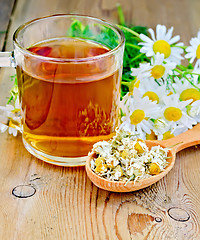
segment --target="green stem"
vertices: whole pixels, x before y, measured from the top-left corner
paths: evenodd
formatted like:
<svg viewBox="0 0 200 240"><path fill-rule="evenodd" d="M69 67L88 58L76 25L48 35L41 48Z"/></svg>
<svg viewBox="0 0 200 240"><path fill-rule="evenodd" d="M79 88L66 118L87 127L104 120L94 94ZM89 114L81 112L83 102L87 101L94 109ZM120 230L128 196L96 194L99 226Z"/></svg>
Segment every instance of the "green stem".
<svg viewBox="0 0 200 240"><path fill-rule="evenodd" d="M188 46L178 46L174 44L172 44L171 47L177 47L181 48L185 50Z"/></svg>
<svg viewBox="0 0 200 240"><path fill-rule="evenodd" d="M135 61L139 58L145 54L143 53L141 53L139 54L130 60L130 64L131 63Z"/></svg>
<svg viewBox="0 0 200 240"><path fill-rule="evenodd" d="M189 72L188 70L189 73L193 75L197 75L200 76L200 74L192 72L192 70Z"/></svg>
<svg viewBox="0 0 200 240"><path fill-rule="evenodd" d="M183 71L187 69L185 66L181 65L177 65L178 68Z"/></svg>
<svg viewBox="0 0 200 240"><path fill-rule="evenodd" d="M121 25L125 25L125 20L123 12L120 4L117 4L117 7L119 19L119 24Z"/></svg>
<svg viewBox="0 0 200 240"><path fill-rule="evenodd" d="M133 44L131 43L125 43L125 45L139 50L141 49L141 47Z"/></svg>
<svg viewBox="0 0 200 240"><path fill-rule="evenodd" d="M139 34L131 29L127 27L117 24L117 26L123 30L128 32L134 35L140 39L140 34ZM141 39L141 41L142 41L142 40Z"/></svg>
<svg viewBox="0 0 200 240"><path fill-rule="evenodd" d="M161 85L157 80L156 78L155 81L160 87Z"/></svg>
<svg viewBox="0 0 200 240"><path fill-rule="evenodd" d="M137 37L133 36L132 35L130 39L137 41L137 42L141 42L141 39Z"/></svg>
<svg viewBox="0 0 200 240"><path fill-rule="evenodd" d="M184 68L181 69L179 65L176 66L178 67L182 70L184 71L185 69L185 74L199 75L198 76L200 75L199 73L197 73L193 72L194 69L188 69L186 66L184 70ZM181 66L182 66L182 65L181 64ZM186 70L187 70L187 71L186 72Z"/></svg>
<svg viewBox="0 0 200 240"><path fill-rule="evenodd" d="M195 88L199 91L200 91L200 88L199 88L191 81L184 75L182 71L176 68L174 70L177 72L183 77Z"/></svg>
<svg viewBox="0 0 200 240"><path fill-rule="evenodd" d="M200 88L199 88L191 81L185 76L183 77L195 88L199 91L200 91Z"/></svg>
<svg viewBox="0 0 200 240"><path fill-rule="evenodd" d="M197 75L200 76L200 73L196 73L192 71L194 71L194 69L188 69L188 68L181 65L177 65L178 68L179 66L180 70L185 71L185 74ZM182 67L181 68L181 66L182 66ZM183 75L183 74L182 73L182 75Z"/></svg>
<svg viewBox="0 0 200 240"><path fill-rule="evenodd" d="M129 87L130 83L130 82L121 81L121 84L125 86Z"/></svg>
<svg viewBox="0 0 200 240"><path fill-rule="evenodd" d="M183 76L183 75L182 71L176 68L174 70L179 73L179 74Z"/></svg>
<svg viewBox="0 0 200 240"><path fill-rule="evenodd" d="M7 104L11 104L10 103L13 99L13 95L12 97L11 95L7 102Z"/></svg>

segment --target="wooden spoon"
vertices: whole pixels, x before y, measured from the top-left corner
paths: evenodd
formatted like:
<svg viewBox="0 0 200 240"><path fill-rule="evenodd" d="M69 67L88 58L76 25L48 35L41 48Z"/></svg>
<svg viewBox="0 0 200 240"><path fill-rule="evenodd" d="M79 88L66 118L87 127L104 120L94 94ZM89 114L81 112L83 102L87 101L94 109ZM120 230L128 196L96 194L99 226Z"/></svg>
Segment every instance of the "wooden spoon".
<svg viewBox="0 0 200 240"><path fill-rule="evenodd" d="M126 182L124 181L111 181L101 177L96 174L91 170L90 163L91 159L95 156L91 155L89 156L86 162L86 170L87 174L90 179L96 186L105 190L116 192L130 192L145 188L153 184L158 181L162 178L173 168L175 161L176 157L176 153L188 147L199 144L200 142L200 124L198 124L190 130L187 131L173 138L165 140L159 141L153 141L147 140L145 141L148 147L150 148L153 146L159 145L162 147L170 147L170 149L168 155L170 158L167 159L169 163L165 170L157 175L152 176L148 178L140 180L135 182L131 181L126 184Z"/></svg>

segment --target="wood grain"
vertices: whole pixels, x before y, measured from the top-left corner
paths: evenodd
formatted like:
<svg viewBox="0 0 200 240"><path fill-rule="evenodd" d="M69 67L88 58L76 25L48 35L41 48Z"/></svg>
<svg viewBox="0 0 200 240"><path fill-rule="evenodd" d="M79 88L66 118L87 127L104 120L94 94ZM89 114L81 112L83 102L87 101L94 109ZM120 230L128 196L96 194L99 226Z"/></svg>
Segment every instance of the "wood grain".
<svg viewBox="0 0 200 240"><path fill-rule="evenodd" d="M0 217L1 221L0 228L0 239L9 240L22 240L89 239L122 239L126 240L133 239L171 239L175 240L190 239L200 239L200 160L200 146L192 147L177 154L175 166L169 174L157 183L143 190L130 193L113 193L99 189L92 184L86 175L84 167L76 168L62 168L47 164L31 156L24 148L20 136L15 138L5 133L0 135ZM176 34L180 34L183 41L187 43L191 37L196 35L199 27L200 17L199 12L200 8L198 0L169 0L165 1L153 0L142 0L138 1L128 0L121 1L93 0L28 0L18 0L11 18L7 41L6 50L12 50L12 35L17 26L30 19L54 13L78 13L92 15L114 22L118 21L115 5L119 1L123 7L127 22L139 25L145 25L154 28L159 23L174 27ZM13 73L13 69L3 69L0 73L0 103L5 102L5 97L9 89L9 76ZM30 194L26 187L22 187L22 185L34 187L36 191L34 195L26 198L19 198L12 194L13 189L18 186L18 193L22 195Z"/></svg>
<svg viewBox="0 0 200 240"><path fill-rule="evenodd" d="M8 27L11 14L15 0L0 0L0 49L2 49L4 45L6 39L6 35Z"/></svg>

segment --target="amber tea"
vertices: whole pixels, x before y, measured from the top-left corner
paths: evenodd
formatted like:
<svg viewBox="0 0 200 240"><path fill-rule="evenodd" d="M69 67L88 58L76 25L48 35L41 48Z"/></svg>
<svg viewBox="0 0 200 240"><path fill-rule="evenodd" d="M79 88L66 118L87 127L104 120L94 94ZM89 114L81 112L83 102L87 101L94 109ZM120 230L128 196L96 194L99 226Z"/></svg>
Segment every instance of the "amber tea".
<svg viewBox="0 0 200 240"><path fill-rule="evenodd" d="M120 88L120 79L121 69L115 67L116 58L112 55L106 58L99 57L109 52L108 48L102 45L89 41L72 38L57 38L40 42L31 46L28 50L36 57L25 56L23 66L17 66L17 73L22 109L23 135L23 140L36 151L41 152L46 156L67 157L77 157L86 156L94 143L100 140L106 140L110 138L118 122L118 112ZM48 57L48 61L44 58ZM96 57L93 61L93 57Z"/></svg>

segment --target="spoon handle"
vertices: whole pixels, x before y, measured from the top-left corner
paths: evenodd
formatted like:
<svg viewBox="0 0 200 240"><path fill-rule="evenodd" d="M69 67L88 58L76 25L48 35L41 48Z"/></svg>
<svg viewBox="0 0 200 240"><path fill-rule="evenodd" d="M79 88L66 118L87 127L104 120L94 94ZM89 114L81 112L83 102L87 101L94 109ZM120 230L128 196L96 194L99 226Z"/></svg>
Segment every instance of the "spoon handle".
<svg viewBox="0 0 200 240"><path fill-rule="evenodd" d="M191 129L187 131L172 138L166 140L158 141L157 141L158 143L165 147L170 147L172 152L175 153L176 153L188 147L193 146L199 144L200 144L200 124L198 124Z"/></svg>

